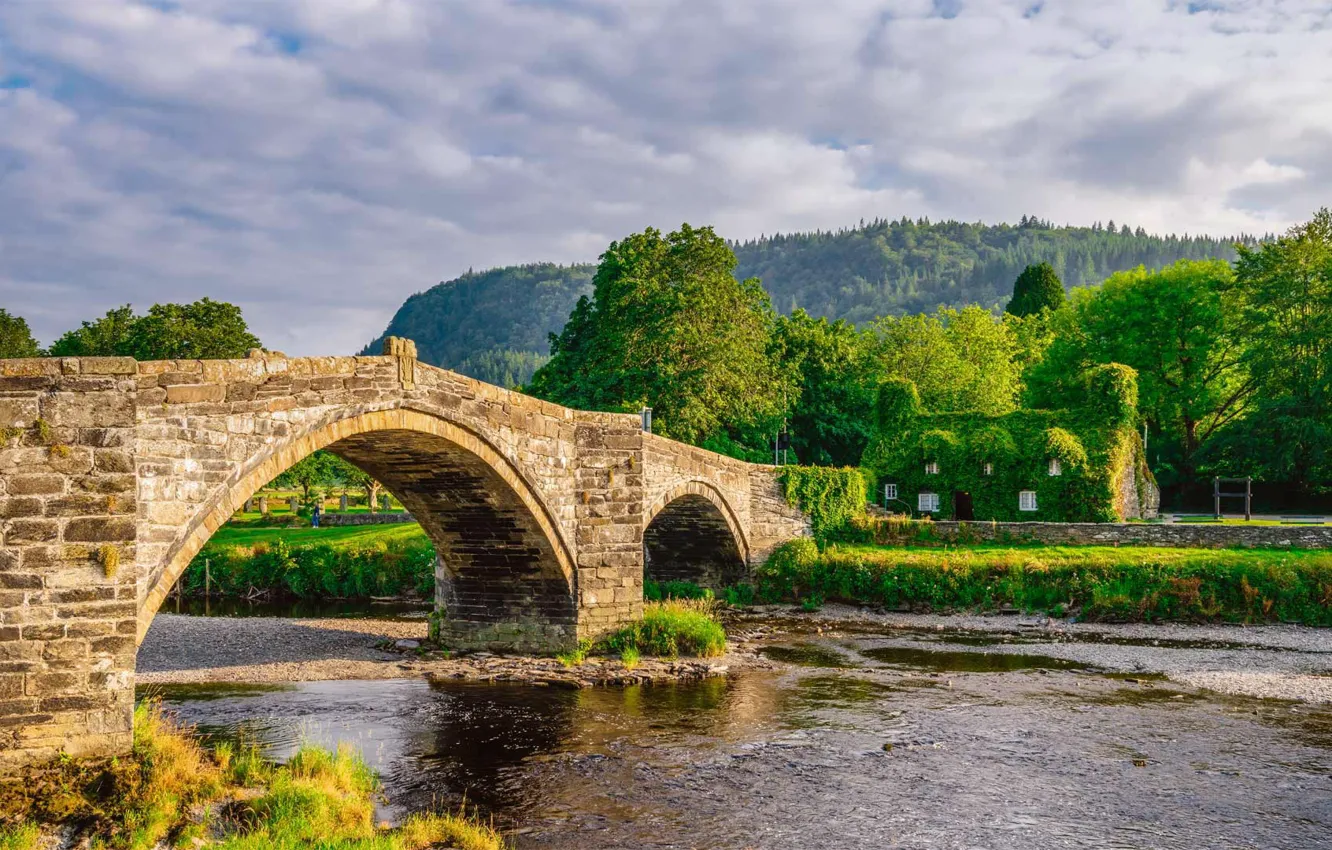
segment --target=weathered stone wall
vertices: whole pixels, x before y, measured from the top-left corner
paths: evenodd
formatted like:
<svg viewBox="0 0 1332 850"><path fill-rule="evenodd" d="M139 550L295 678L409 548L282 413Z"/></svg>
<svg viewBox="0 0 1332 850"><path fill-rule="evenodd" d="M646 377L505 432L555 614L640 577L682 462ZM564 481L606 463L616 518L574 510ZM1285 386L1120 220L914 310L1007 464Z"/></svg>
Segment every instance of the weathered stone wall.
<svg viewBox="0 0 1332 850"><path fill-rule="evenodd" d="M73 755L122 750L130 743L137 605L134 446L136 363L128 358L0 361L0 601L0 770L65 751Z"/></svg>
<svg viewBox="0 0 1332 850"><path fill-rule="evenodd" d="M117 751L129 743L135 647L167 593L199 549L259 488L304 456L323 447L343 455L382 481L421 523L439 551L437 590L444 637L457 644L544 649L604 631L641 614L645 527L664 507L688 495L707 501L750 562L791 536L807 533L806 521L779 497L775 472L642 433L638 416L577 412L418 363L410 340L390 340L382 357L292 358L256 352L247 360L137 362L122 358L0 360L0 732L0 765L40 758L62 747L70 752Z"/></svg>
<svg viewBox="0 0 1332 850"><path fill-rule="evenodd" d="M1277 548L1332 549L1332 526L1265 526L1215 525L1191 523L1008 523L937 521L929 524L934 538L943 541L1035 542L1053 545L1134 545L1191 548Z"/></svg>
<svg viewBox="0 0 1332 850"><path fill-rule="evenodd" d="M322 513L320 517L321 526L335 527L407 523L416 522L415 518L409 512L397 511L383 513Z"/></svg>

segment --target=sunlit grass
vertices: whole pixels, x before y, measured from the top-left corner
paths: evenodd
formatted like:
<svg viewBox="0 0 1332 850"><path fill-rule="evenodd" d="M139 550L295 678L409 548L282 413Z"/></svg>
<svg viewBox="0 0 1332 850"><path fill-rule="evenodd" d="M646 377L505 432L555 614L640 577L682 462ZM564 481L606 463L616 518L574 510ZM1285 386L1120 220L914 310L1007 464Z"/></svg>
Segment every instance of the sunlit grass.
<svg viewBox="0 0 1332 850"><path fill-rule="evenodd" d="M213 546L253 547L282 540L293 546L317 542L344 548L362 548L381 543L389 545L402 544L429 543L428 538L417 523L393 523L381 525L310 527L245 526L223 525L208 542Z"/></svg>
<svg viewBox="0 0 1332 850"><path fill-rule="evenodd" d="M601 640L598 647L609 653L622 655L627 649L643 655L666 657L688 656L709 657L724 654L726 647L725 631L715 615L715 602L710 599L672 600L645 603L643 620L627 625Z"/></svg>
<svg viewBox="0 0 1332 850"><path fill-rule="evenodd" d="M496 831L461 814L417 814L392 829L377 827L372 819L380 782L357 752L342 746L335 751L304 745L283 765L266 761L256 748L219 744L212 752L202 747L192 732L173 723L155 703L142 703L135 709L135 747L129 757L88 763L64 758L6 789L0 806L0 850L39 850L58 823L72 823L86 835L88 850L151 850L160 846L181 847L205 846L231 850L423 850L428 847L501 850L503 841Z"/></svg>
<svg viewBox="0 0 1332 850"><path fill-rule="evenodd" d="M917 610L990 610L1010 606L1023 610L1060 614L1075 612L1088 619L1127 620L1176 619L1198 621L1286 621L1332 626L1332 553L1324 551L1259 549L1186 549L1161 547L956 545L919 547L907 546L831 545L821 552L809 541L797 541L782 546L756 574L762 598L806 602L841 601Z"/></svg>

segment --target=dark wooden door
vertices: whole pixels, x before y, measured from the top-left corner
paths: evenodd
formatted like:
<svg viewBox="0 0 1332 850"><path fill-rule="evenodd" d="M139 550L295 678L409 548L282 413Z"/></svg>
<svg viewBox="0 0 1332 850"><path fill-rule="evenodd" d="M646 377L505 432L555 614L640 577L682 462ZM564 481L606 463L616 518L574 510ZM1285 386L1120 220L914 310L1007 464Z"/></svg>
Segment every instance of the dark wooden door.
<svg viewBox="0 0 1332 850"><path fill-rule="evenodd" d="M954 519L961 521L969 521L974 520L974 511L972 498L970 493L962 491L954 491L953 497Z"/></svg>

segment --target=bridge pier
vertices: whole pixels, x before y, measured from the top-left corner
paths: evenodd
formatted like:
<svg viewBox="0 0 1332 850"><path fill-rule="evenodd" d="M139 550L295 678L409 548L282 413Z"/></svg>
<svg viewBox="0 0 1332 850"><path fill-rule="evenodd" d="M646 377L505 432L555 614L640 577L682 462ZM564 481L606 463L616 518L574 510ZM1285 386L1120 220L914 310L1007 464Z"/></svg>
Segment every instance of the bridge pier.
<svg viewBox="0 0 1332 850"><path fill-rule="evenodd" d="M73 755L123 752L130 744L136 645L171 588L210 536L267 482L314 450L331 449L375 476L405 504L436 545L439 634L451 645L550 652L642 616L645 537L656 564L690 558L691 529L734 549L725 569L756 563L780 542L809 532L807 520L780 498L774 468L748 464L644 433L638 416L575 411L417 363L411 341L392 340L382 357L288 358L256 352L245 360L138 362L128 358L0 359L0 770L50 757L62 750Z"/></svg>

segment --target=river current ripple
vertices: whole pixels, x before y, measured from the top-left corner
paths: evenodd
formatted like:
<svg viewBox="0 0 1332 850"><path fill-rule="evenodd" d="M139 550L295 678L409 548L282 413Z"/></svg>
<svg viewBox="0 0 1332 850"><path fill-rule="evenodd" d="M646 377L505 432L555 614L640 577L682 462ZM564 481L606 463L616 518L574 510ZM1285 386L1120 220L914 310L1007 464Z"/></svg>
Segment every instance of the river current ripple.
<svg viewBox="0 0 1332 850"><path fill-rule="evenodd" d="M991 848L1332 848L1332 710L1297 703L1224 697L1031 656L1013 655L998 663L959 649L940 654L927 645L884 651L871 636L812 638L766 648L769 655L792 666L692 684L570 691L502 684L432 684L419 680L317 682L277 686L161 686L153 688L179 716L211 736L257 740L279 758L303 740L357 745L384 780L384 818L430 808L474 807L510 833L518 848Z"/></svg>

